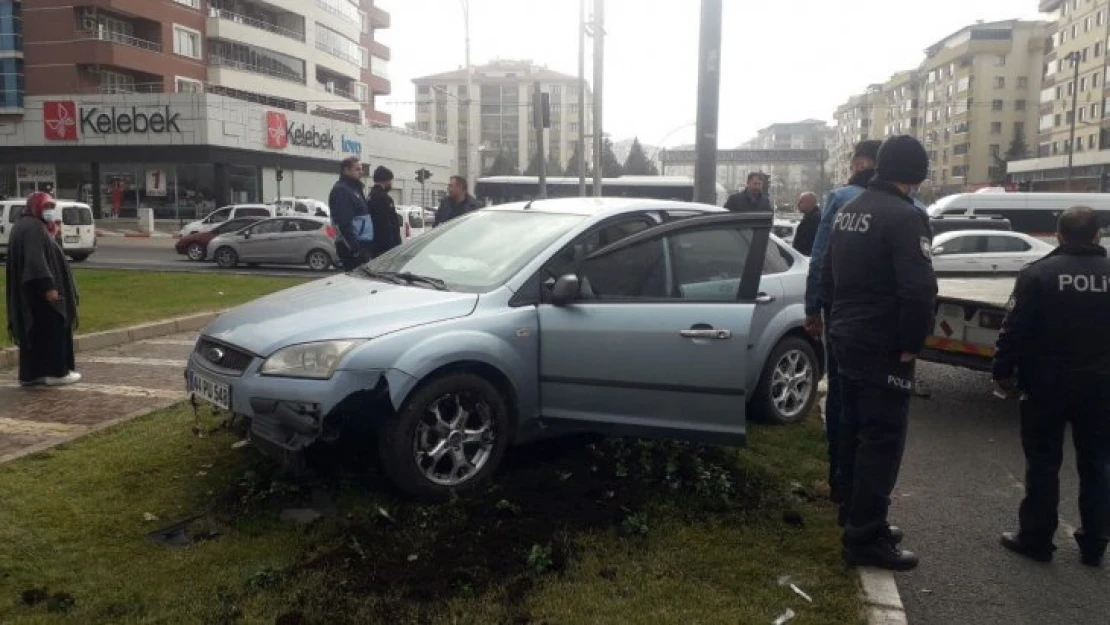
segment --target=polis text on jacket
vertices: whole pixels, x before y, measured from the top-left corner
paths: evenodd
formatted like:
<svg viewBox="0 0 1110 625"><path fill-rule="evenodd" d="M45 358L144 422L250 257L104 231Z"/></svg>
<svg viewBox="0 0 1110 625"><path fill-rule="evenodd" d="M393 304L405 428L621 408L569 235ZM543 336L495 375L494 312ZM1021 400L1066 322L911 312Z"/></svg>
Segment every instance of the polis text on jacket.
<svg viewBox="0 0 1110 625"><path fill-rule="evenodd" d="M81 108L81 127L83 133L112 134L143 134L147 133L162 134L174 132L183 132L178 124L180 113L171 112L169 105L161 107L162 111L151 113L139 112L137 107L122 110L112 107L103 113L99 107Z"/></svg>

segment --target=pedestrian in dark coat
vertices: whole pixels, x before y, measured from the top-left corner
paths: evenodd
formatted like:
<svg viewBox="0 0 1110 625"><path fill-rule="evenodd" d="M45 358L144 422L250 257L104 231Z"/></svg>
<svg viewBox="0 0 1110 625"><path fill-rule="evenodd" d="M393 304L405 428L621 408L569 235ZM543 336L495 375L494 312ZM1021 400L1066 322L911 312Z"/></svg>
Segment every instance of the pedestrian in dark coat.
<svg viewBox="0 0 1110 625"><path fill-rule="evenodd" d="M451 220L478 209L482 207L481 203L468 193L468 183L466 179L460 176L452 176L449 182L447 196L443 198L436 213L434 227L438 227Z"/></svg>
<svg viewBox="0 0 1110 625"><path fill-rule="evenodd" d="M81 377L75 370L73 332L77 325L78 294L67 260L56 235L60 225L55 213L54 199L48 193L36 192L29 197L22 216L11 229L6 266L6 293L9 337L19 348L19 381L24 386L46 385L61 386L79 382Z"/></svg>
<svg viewBox="0 0 1110 625"><path fill-rule="evenodd" d="M362 182L362 165L358 157L349 157L341 162L341 176L331 190L328 203L332 221L338 232L336 240L336 250L345 271L350 271L369 261L372 255L372 245L375 234L364 192L364 186Z"/></svg>
<svg viewBox="0 0 1110 625"><path fill-rule="evenodd" d="M377 257L402 244L399 217L396 212L394 200L389 194L394 176L392 172L387 168L380 166L374 172L373 177L374 185L370 192L368 203L370 216L374 229L374 240L372 246L372 257Z"/></svg>
<svg viewBox="0 0 1110 625"><path fill-rule="evenodd" d="M800 196L797 204L798 210L803 214L803 218L797 227L792 242L792 246L803 255L810 256L816 236L821 217L817 197L814 193L808 192Z"/></svg>
<svg viewBox="0 0 1110 625"><path fill-rule="evenodd" d="M764 177L762 173L754 172L748 175L745 189L730 196L724 206L728 210L734 212L773 212L773 208L764 192Z"/></svg>

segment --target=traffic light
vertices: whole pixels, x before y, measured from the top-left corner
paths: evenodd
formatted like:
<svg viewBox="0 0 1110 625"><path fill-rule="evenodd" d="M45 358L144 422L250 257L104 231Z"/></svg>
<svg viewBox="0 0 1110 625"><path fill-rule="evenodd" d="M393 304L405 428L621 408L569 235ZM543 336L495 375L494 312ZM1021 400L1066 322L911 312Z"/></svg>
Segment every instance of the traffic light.
<svg viewBox="0 0 1110 625"><path fill-rule="evenodd" d="M284 176L283 175L283 171L280 166L276 169L275 178L277 182L279 182L283 181Z"/></svg>
<svg viewBox="0 0 1110 625"><path fill-rule="evenodd" d="M416 171L416 178L417 182L422 184L432 177L432 173L425 168L421 168Z"/></svg>

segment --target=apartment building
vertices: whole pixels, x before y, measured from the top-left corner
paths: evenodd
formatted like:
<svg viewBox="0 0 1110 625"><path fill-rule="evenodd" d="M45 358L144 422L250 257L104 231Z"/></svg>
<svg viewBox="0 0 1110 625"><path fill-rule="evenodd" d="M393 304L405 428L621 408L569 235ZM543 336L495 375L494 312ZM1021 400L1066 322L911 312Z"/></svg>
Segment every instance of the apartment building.
<svg viewBox="0 0 1110 625"><path fill-rule="evenodd" d="M769 174L771 187L769 191L778 203L788 203L804 192L822 193L826 190L828 173L825 168L825 163L813 162L781 162L759 163L746 167L746 172L737 172L741 181L745 178L747 172L758 171ZM743 147L759 150L825 150L829 148L830 127L824 120L808 119L796 122L773 124L758 131L754 139L746 143ZM744 185L738 180L737 186L727 185L728 190Z"/></svg>
<svg viewBox="0 0 1110 625"><path fill-rule="evenodd" d="M1107 97L1106 82L1110 77L1110 57L1106 54L1110 39L1110 0L1041 0L1039 7L1050 20L1048 43L1043 66L1043 82L1039 97L1039 119L1035 136L1029 143L1036 148L1027 160L1009 163L1010 181L1035 190L1061 191L1069 188L1076 191L1110 191L1104 181L1110 173L1110 101ZM1071 140L1074 125L1075 143Z"/></svg>
<svg viewBox="0 0 1110 625"><path fill-rule="evenodd" d="M920 137L922 120L919 94L920 84L919 73L917 69L895 73L883 86L882 91L883 96L881 105L876 107L876 115L883 121L881 137L904 135Z"/></svg>
<svg viewBox="0 0 1110 625"><path fill-rule="evenodd" d="M966 27L930 46L918 73L921 78L920 94L923 111L922 134L932 167L930 178L935 193L944 194L990 186L1005 179L1005 156L1015 142L1023 143L1036 126L1038 116L1035 102L1041 91L1041 70L1044 57L1047 28L1046 22L1011 20L976 24Z"/></svg>
<svg viewBox="0 0 1110 625"><path fill-rule="evenodd" d="M830 166L828 174L836 181L846 181L850 176L850 162L855 145L861 141L883 137L883 128L876 125L876 111L884 111L884 102L883 85L873 84L868 87L865 93L853 96L845 103L838 107L834 115L836 129L835 142L830 151Z"/></svg>
<svg viewBox="0 0 1110 625"><path fill-rule="evenodd" d="M586 136L588 145L592 124L592 102L588 85L586 94L585 129L579 128L579 81L577 77L556 72L528 61L500 60L472 68L472 82L475 98L467 110L467 71L462 69L415 79L417 130L441 137L456 146L459 171L469 178L476 178L489 168L499 155L510 160L523 173L536 150L531 106L534 83L539 81L542 90L551 96L551 124L546 136L549 159L565 169L581 136ZM469 162L472 151L480 154L481 168L471 168ZM469 142L472 128L476 128L477 150L472 150ZM587 144L586 157L588 163L592 153Z"/></svg>
<svg viewBox="0 0 1110 625"><path fill-rule="evenodd" d="M124 213L137 208L271 200L279 191L324 196L336 176L336 162L349 155L402 170L425 168L445 174L453 169L451 148L430 136L389 128L390 117L376 109L375 99L391 92L388 76L389 49L378 42L375 34L390 26L390 15L368 0L66 0L0 0L0 145L24 148L0 150L0 193L11 195L50 183L64 195L101 205L114 186L126 187Z"/></svg>

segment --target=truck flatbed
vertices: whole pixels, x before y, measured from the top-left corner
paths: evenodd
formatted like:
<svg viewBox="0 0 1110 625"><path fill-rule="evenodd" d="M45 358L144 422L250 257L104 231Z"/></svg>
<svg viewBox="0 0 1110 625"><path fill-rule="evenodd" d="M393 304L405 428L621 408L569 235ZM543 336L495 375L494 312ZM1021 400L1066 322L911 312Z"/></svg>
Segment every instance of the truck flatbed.
<svg viewBox="0 0 1110 625"><path fill-rule="evenodd" d="M933 331L927 339L921 355L922 360L958 366L981 371L989 370L997 339L1017 276L991 276L975 277L970 276L955 278L938 278L938 299Z"/></svg>
<svg viewBox="0 0 1110 625"><path fill-rule="evenodd" d="M938 278L939 291L938 296L942 299L964 303L986 304L1000 308L1005 308L1012 293L1017 276L995 277Z"/></svg>

